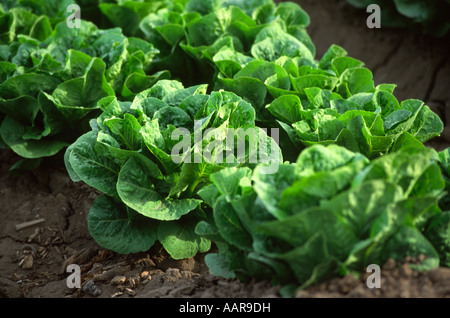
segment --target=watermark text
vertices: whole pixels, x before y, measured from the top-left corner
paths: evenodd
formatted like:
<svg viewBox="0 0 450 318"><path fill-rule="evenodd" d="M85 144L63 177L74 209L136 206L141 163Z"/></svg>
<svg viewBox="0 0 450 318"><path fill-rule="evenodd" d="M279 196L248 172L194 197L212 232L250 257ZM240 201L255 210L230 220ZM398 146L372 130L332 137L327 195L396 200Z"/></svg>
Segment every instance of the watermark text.
<svg viewBox="0 0 450 318"><path fill-rule="evenodd" d="M76 28L81 28L81 9L79 5L75 4L72 4L67 7L67 12L72 14L67 17L66 22L67 27L71 29Z"/></svg>

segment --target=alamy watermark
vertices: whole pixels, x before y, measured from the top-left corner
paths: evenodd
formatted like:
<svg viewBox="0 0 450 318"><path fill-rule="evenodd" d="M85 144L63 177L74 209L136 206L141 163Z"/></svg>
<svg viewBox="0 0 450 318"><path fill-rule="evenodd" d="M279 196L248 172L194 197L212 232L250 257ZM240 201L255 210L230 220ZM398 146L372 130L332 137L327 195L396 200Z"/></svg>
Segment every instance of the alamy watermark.
<svg viewBox="0 0 450 318"><path fill-rule="evenodd" d="M79 265L75 264L71 264L67 266L66 271L68 273L72 273L67 277L66 284L68 288L81 288L81 270Z"/></svg>
<svg viewBox="0 0 450 318"><path fill-rule="evenodd" d="M367 268L366 272L371 273L368 277L367 276L366 283L367 287L371 289L376 288L381 288L381 270L379 265L375 264L370 264Z"/></svg>
<svg viewBox="0 0 450 318"><path fill-rule="evenodd" d="M267 174L272 174L278 172L280 157L280 152L278 144L279 136L279 132L278 128L270 128L270 138L266 129L254 127L245 128L209 128L203 131L202 128L202 121L195 121L193 139L190 131L185 128L177 128L173 130L171 137L172 141L179 141L172 147L171 156L173 162L178 164L183 162L188 163L199 163L206 162L218 164L225 163L260 163L265 164L262 168L262 173Z"/></svg>
<svg viewBox="0 0 450 318"><path fill-rule="evenodd" d="M375 4L370 4L367 8L366 13L371 13L368 17L366 21L367 27L371 29L376 28L381 28L381 9L379 5Z"/></svg>
<svg viewBox="0 0 450 318"><path fill-rule="evenodd" d="M75 4L72 4L67 7L67 13L72 13L67 17L66 22L67 27L71 29L76 28L81 28L81 9L79 5Z"/></svg>

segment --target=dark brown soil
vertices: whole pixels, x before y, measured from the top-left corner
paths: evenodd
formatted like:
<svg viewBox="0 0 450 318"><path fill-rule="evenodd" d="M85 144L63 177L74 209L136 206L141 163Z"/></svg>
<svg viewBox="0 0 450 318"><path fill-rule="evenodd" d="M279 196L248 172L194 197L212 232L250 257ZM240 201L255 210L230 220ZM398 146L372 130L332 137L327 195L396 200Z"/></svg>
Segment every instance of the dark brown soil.
<svg viewBox="0 0 450 318"><path fill-rule="evenodd" d="M94 242L87 229L86 217L90 207L98 193L83 183L72 183L62 166L43 167L17 177L8 173L8 169L18 159L10 150L0 150L0 297L22 298L113 297L125 298L134 297L246 298L279 297L279 289L266 282L241 283L235 280L226 280L211 275L203 262L203 255L180 261L171 260L157 245L147 252L133 255L119 255L103 249ZM450 46L443 45L450 42L450 37L435 39L408 30L368 29L365 24L366 12L355 9L342 0L298 0L303 8L310 14L312 22L309 32L317 48L319 58L332 43L342 45L351 56L362 60L373 71L376 83L398 83L396 95L400 100L415 98L423 100L439 114L446 124L449 117L450 97ZM356 278L351 276L332 280L298 293L297 297L403 297L450 297L450 269L442 268L426 273L413 272L407 262L400 264L390 261L382 267L381 288L369 289L366 284L367 272ZM67 264L78 264L81 268L81 281L83 288L67 288ZM450 132L447 125L443 135L428 144L438 149L450 146ZM45 219L42 223L18 231L15 226L36 219Z"/></svg>

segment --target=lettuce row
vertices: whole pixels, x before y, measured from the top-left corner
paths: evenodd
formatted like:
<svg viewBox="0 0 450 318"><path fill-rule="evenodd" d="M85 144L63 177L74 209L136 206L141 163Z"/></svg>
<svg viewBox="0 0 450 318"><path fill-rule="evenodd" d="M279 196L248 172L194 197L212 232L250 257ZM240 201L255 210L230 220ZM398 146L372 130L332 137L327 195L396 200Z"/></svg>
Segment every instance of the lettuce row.
<svg viewBox="0 0 450 318"><path fill-rule="evenodd" d="M348 56L343 48L333 44L319 61L305 59L304 55L284 55L273 61L266 59L250 59L241 69L231 72L229 63L237 63L228 54L227 47L213 57L220 72L217 78L215 89L223 89L235 92L251 102L258 111L258 119L264 124L277 126L284 130L291 143L299 152L304 148L318 143L324 145L333 143L344 146L353 151L360 152L372 159L389 152L401 139L408 138L412 142L425 142L439 135L443 130L443 124L439 117L419 100L407 100L399 102L394 95L395 84L383 84L375 85L372 72L364 67L364 63Z"/></svg>
<svg viewBox="0 0 450 318"><path fill-rule="evenodd" d="M215 77L215 64L212 57L221 49L227 47L236 52L238 56L242 54L263 58L267 54L265 46L271 45L272 55L288 54L287 49L292 55L299 46L309 58L315 55L315 47L306 31L306 27L309 23L309 16L298 5L288 2L276 4L272 0L242 1L217 0L199 1L194 0L186 1L145 1L137 3L133 1L127 1L116 3L99 3L98 8L107 18L112 26L121 27L126 35L140 37L152 43L160 51L153 62L153 71L169 70L174 77L189 85L205 83L213 84ZM280 28L284 29L282 37L266 39L268 30L272 32L280 32ZM289 48L282 41L286 41L293 47ZM260 33L258 38L258 33L269 26L271 27Z"/></svg>
<svg viewBox="0 0 450 318"><path fill-rule="evenodd" d="M304 288L321 281L350 272L360 273L370 264L383 264L390 257L400 261L406 256L413 257L423 253L427 258L414 269L431 269L440 266L448 266L449 254L449 212L442 212L438 204L445 192L445 182L440 172L440 156L433 150L422 145L410 146L371 161L364 156L337 145L322 145L318 144L303 150L296 162L282 164L278 172L272 175L260 174L261 164L254 169L230 167L211 175L212 184L199 191L199 195L213 206L213 218L198 223L196 233L215 242L219 253L206 255L206 261L211 270L218 275L226 277L237 277L244 281L253 278L265 279L271 277L273 284L285 286L286 293L299 287Z"/></svg>
<svg viewBox="0 0 450 318"><path fill-rule="evenodd" d="M105 97L98 103L103 113L91 122L92 130L81 137L67 149L65 156L66 167L74 181L82 181L104 193L96 200L89 213L88 224L91 235L101 246L120 253L130 253L148 250L158 239L173 258L189 258L200 252L206 252L210 247L210 241L195 234L194 230L197 222L206 218L205 207L197 192L209 183L209 174L231 166L255 166L257 162L282 161L281 153L275 141L261 129L255 126L255 111L252 106L233 93L222 91L206 94L207 85L199 85L186 88L178 81L161 80L149 89L138 94L132 102L121 102L115 97ZM239 142L245 142L252 130L258 135L258 144L242 153L237 151ZM229 144L227 128L233 128L237 132L233 138L236 146ZM260 148L265 151L266 147L271 151L267 159L261 156ZM172 152L180 143L180 136L185 143L178 152ZM254 161L250 160L255 153L259 157ZM245 133L240 135L239 128Z"/></svg>
<svg viewBox="0 0 450 318"><path fill-rule="evenodd" d="M139 92L153 85L157 80L170 77L169 72L163 71L148 76L148 69L157 51L150 43L138 38L126 38L118 28L99 30L92 22L81 21L81 28L68 28L65 21L51 19L45 15L39 16L21 7L9 9L8 13L0 12L4 21L2 33L10 37L3 36L0 51L2 58L0 62L0 117L1 125L0 130L1 140L14 151L23 158L40 160L41 158L55 155L89 129L88 121L100 113L96 103L102 98L108 96L118 96L124 100L131 99Z"/></svg>
<svg viewBox="0 0 450 318"><path fill-rule="evenodd" d="M289 2L283 2L276 5L269 1L262 1L258 7L238 1L232 2L230 7L228 1L213 1L207 2L189 1L182 11L179 5L176 9L164 8L148 15L141 20L140 27L147 37L160 51L152 66L169 69L177 78L178 73L175 69L189 69L188 74L195 74L198 83L209 83L214 90L222 89L235 93L251 103L256 110L257 121L261 126L281 128L284 132L282 141L293 150L290 159L295 160L301 150L314 144L337 144L362 153L371 159L389 152L407 138L410 142L425 142L439 135L444 128L440 118L419 100L398 101L394 95L395 84L374 84L372 71L364 67L363 62L348 56L343 48L333 44L320 60L315 59L315 48L306 30L310 22L309 15L296 4ZM194 83L195 80L182 75L182 82ZM184 67L178 66L177 61L183 61Z"/></svg>

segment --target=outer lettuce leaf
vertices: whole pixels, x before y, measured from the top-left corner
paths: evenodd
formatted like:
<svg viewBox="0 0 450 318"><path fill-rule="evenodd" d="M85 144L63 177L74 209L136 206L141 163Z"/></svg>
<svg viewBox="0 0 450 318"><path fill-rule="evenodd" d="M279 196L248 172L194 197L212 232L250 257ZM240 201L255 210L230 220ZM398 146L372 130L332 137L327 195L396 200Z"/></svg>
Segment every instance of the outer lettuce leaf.
<svg viewBox="0 0 450 318"><path fill-rule="evenodd" d="M157 238L155 233L159 222L143 217L122 204L105 195L101 195L95 201L89 212L88 221L88 228L92 236L101 246L105 246L119 253L126 254L149 249L153 245Z"/></svg>

